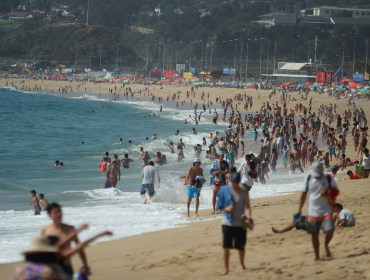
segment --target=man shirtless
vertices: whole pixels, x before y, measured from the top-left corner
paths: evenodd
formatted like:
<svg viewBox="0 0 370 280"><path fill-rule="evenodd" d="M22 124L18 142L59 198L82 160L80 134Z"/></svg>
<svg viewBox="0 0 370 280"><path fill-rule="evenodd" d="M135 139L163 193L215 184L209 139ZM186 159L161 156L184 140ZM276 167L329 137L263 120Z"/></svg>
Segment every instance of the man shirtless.
<svg viewBox="0 0 370 280"><path fill-rule="evenodd" d="M43 207L43 209L41 210L46 211L46 209L49 204L49 202L44 198L44 194L39 194L39 199L40 203Z"/></svg>
<svg viewBox="0 0 370 280"><path fill-rule="evenodd" d="M124 158L121 159L122 164L123 168L129 168L129 164L130 162L134 162L134 160L133 160L129 158L128 159L128 154L126 154L125 153ZM140 155L141 157L141 153L140 151Z"/></svg>
<svg viewBox="0 0 370 280"><path fill-rule="evenodd" d="M41 209L40 204L39 206L39 201L36 195L36 191L35 190L31 190L30 193L31 198L32 196L32 202L26 206L29 207L31 205L33 205L35 209L34 215L40 215Z"/></svg>
<svg viewBox="0 0 370 280"><path fill-rule="evenodd" d="M151 138L151 140L157 139L157 137L155 133Z"/></svg>
<svg viewBox="0 0 370 280"><path fill-rule="evenodd" d="M49 216L52 220L54 224L47 226L42 229L41 235L45 237L52 236L58 237L60 241L61 240L67 239L69 235L75 231L75 227L62 223L62 215L61 206L56 203L52 203L48 205L47 210ZM70 279L73 279L73 268L71 264L71 259L68 257L64 258L64 262L65 270ZM82 262L84 269L88 269L88 266L86 256L82 249L79 254ZM62 251L71 248L71 241L59 249ZM79 240L77 236L73 240L77 246L79 244Z"/></svg>
<svg viewBox="0 0 370 280"><path fill-rule="evenodd" d="M330 161L332 161L332 155L335 155L335 146L337 145L338 141L332 133L328 133L328 137L327 135L328 141L328 145L330 157Z"/></svg>
<svg viewBox="0 0 370 280"><path fill-rule="evenodd" d="M120 171L119 167L117 166L117 162L113 161L112 165L111 165L107 171L106 176L106 183L105 188L109 188L111 187L115 188L117 184L117 177L119 174L118 181L120 181L121 174ZM108 187L107 181L108 183L110 179L110 187Z"/></svg>
<svg viewBox="0 0 370 280"><path fill-rule="evenodd" d="M296 143L295 142L293 150L291 150L291 154L295 155L294 156L295 163L294 164L295 168L301 169L299 170L303 173L304 173L303 169L302 169L300 161L301 157L301 152L298 148L298 144Z"/></svg>
<svg viewBox="0 0 370 280"><path fill-rule="evenodd" d="M302 165L304 169L305 167L305 166L307 159L307 152L308 146L307 137L303 136L302 138L301 151L302 151L301 153Z"/></svg>
<svg viewBox="0 0 370 280"><path fill-rule="evenodd" d="M195 216L198 217L199 199L200 194L202 187L202 185L205 181L203 177L203 170L204 169L200 168L201 163L199 158L195 158L193 164L193 166L189 168L187 174L185 178L185 182L187 183L188 196L187 205L187 217L191 216L190 215L190 205L193 197L194 198L195 196L196 201L196 205Z"/></svg>

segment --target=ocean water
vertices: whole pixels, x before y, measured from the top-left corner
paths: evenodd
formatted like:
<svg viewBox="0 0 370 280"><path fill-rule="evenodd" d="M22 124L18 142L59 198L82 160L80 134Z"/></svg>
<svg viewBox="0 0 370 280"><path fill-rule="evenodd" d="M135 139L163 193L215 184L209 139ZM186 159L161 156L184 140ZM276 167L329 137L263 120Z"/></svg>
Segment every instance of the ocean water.
<svg viewBox="0 0 370 280"><path fill-rule="evenodd" d="M173 106L167 107L165 100L163 113L159 113L159 103L139 102L135 98L114 102L91 95L82 94L66 97L58 97L45 93L23 93L10 88L0 88L0 140L0 264L22 260L21 252L27 248L31 239L39 234L42 227L47 225L51 222L45 213L34 217L32 208L25 206L32 201L28 191L35 189L38 194L43 193L49 202L59 202L63 207L64 221L77 227L84 223L89 223L91 228L81 234L81 240L104 230L111 230L114 234L113 239L179 226L189 222L197 222L198 218L185 219L182 213L186 210L187 190L176 178L185 174L193 159L192 147L197 144L201 144L204 136L209 143L209 134L216 131L225 132L226 125L222 123L218 125L213 124L210 117L202 117L198 126L191 122L186 126L183 122L193 111L190 106L183 110L178 110ZM139 194L141 185L141 163L138 159L140 146L154 158L154 153L160 151L167 155L168 165L157 166L161 179L161 186L150 203L145 205ZM273 196L291 192L300 189L303 175L292 175L282 172L271 175L266 185L256 184L251 191L252 198ZM126 152L135 161L130 164L130 169L121 169L121 180L115 189L104 189L104 175L98 169L105 151L109 151L111 159L116 153L121 159ZM181 137L186 145L184 162L178 163L176 154L171 155L168 150L168 143L172 141L175 145ZM207 182L200 197L201 209L212 208L211 198L212 193ZM246 152L256 151L259 147L252 142L253 132L245 134ZM201 157L205 176L208 181L211 162ZM53 167L55 160L63 161L65 168ZM156 140L145 140L155 133L160 137ZM191 131L195 126L199 135L192 135ZM177 129L183 136L173 136ZM123 138L123 144L118 143L119 138ZM243 160L237 159L237 167ZM105 238L98 241L109 240L113 238ZM153 114L161 117L148 117ZM129 144L129 140L136 142Z"/></svg>

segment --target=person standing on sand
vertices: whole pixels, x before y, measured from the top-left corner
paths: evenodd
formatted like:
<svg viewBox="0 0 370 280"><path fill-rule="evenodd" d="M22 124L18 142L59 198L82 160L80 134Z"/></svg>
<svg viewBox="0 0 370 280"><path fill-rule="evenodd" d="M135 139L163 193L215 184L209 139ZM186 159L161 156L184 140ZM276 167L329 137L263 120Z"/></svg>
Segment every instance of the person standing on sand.
<svg viewBox="0 0 370 280"><path fill-rule="evenodd" d="M66 224L62 223L62 213L61 206L56 203L50 203L47 208L47 213L54 223L50 225L43 228L41 234L42 237L54 236L59 238L59 240L63 240L68 238L70 234L76 231L74 227ZM73 268L71 264L71 260L69 256L63 259L63 264L65 272L69 275L69 279L73 279ZM88 270L88 266L86 256L82 249L79 253L84 268ZM60 249L61 250L71 249L71 242L69 242ZM77 246L80 242L76 235L73 240Z"/></svg>
<svg viewBox="0 0 370 280"><path fill-rule="evenodd" d="M105 188L108 188L112 187L115 188L117 184L117 177L119 174L118 181L120 181L120 179L121 175L119 166L117 166L117 161L113 161L112 165L109 168L106 173L106 181ZM107 183L110 179L110 186L108 187L108 185Z"/></svg>
<svg viewBox="0 0 370 280"><path fill-rule="evenodd" d="M190 205L193 197L194 198L195 196L196 201L196 205L195 216L198 217L199 199L200 194L201 192L202 186L205 181L203 177L203 170L204 169L200 168L201 163L199 158L195 158L193 162L193 166L189 168L187 174L185 178L185 182L187 183L188 196L187 205L187 217L191 216L190 215Z"/></svg>
<svg viewBox="0 0 370 280"><path fill-rule="evenodd" d="M35 190L31 190L30 193L31 198L32 196L32 203L28 204L27 207L30 207L28 206L33 205L35 209L34 215L40 215L41 209L40 204L39 206L39 201L36 195L36 191Z"/></svg>
<svg viewBox="0 0 370 280"><path fill-rule="evenodd" d="M242 189L239 185L241 178L241 173L235 172L230 175L231 186L223 186L218 195L218 209L225 212L222 222L223 241L224 261L225 271L221 274L225 275L229 273L229 269L230 249L236 248L239 253L239 259L242 271L247 271L244 263L245 255L245 249L247 237L247 228L252 229L253 227L253 221L251 217L251 211L249 195L249 191Z"/></svg>
<svg viewBox="0 0 370 280"><path fill-rule="evenodd" d="M147 190L148 191L150 200L155 193L154 189L154 185L155 177L156 175L158 182L158 187L156 188L160 188L160 178L157 170L154 166L154 162L150 161L148 166L145 166L142 170L141 178L143 178L140 194L141 196L144 200L144 204L146 204L148 199L147 199L145 195Z"/></svg>
<svg viewBox="0 0 370 280"><path fill-rule="evenodd" d="M333 209L328 199L330 193L335 192L339 192L337 184L330 175L323 173L323 166L318 162L314 162L311 167L311 175L308 175L304 181L301 195L299 208L297 214L300 215L308 193L309 191L308 206L308 212L307 233L311 234L315 257L315 261L319 260L319 234L321 226L325 235L325 248L327 257L331 257L331 253L329 249L329 244L333 236L335 227L334 228Z"/></svg>
<svg viewBox="0 0 370 280"><path fill-rule="evenodd" d="M216 214L216 204L217 194L221 187L221 186L226 185L226 176L229 172L230 167L228 162L224 160L224 155L225 154L221 153L220 154L216 154L216 158L213 162L210 171L210 180L211 188L213 192L212 202L213 206L213 210L212 214Z"/></svg>

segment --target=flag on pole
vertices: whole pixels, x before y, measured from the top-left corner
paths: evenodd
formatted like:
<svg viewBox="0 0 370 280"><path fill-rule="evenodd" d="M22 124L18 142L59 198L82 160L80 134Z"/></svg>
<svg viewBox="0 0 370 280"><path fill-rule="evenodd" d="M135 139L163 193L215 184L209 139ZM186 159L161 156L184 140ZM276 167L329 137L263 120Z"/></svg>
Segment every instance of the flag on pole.
<svg viewBox="0 0 370 280"><path fill-rule="evenodd" d="M369 74L365 72L365 80L367 80L368 82L369 78Z"/></svg>

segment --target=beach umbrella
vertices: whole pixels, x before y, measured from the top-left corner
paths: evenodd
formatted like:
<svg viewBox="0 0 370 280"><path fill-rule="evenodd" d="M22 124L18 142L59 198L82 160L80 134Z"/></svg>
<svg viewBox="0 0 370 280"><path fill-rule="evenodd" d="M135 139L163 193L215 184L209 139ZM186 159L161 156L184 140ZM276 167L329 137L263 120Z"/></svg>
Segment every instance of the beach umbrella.
<svg viewBox="0 0 370 280"><path fill-rule="evenodd" d="M361 93L366 94L370 93L370 90L368 88L364 88L360 90Z"/></svg>
<svg viewBox="0 0 370 280"><path fill-rule="evenodd" d="M255 89L255 85L253 84L248 87L248 88Z"/></svg>
<svg viewBox="0 0 370 280"><path fill-rule="evenodd" d="M172 79L167 79L164 81L170 82L174 82L174 80Z"/></svg>

